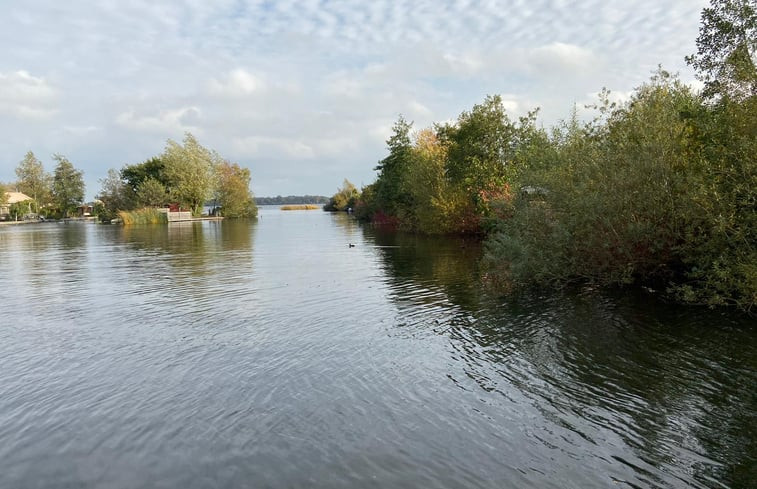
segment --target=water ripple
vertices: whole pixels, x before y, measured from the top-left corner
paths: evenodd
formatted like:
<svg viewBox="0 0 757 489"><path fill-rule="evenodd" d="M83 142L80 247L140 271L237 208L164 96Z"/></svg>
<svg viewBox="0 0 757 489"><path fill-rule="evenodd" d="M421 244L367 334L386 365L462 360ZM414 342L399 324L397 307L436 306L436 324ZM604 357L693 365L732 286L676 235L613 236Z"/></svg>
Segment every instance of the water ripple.
<svg viewBox="0 0 757 489"><path fill-rule="evenodd" d="M0 487L569 487L745 487L754 479L757 400L748 386L757 385L757 341L752 327L740 320L649 303L649 298L614 297L582 292L555 296L525 296L506 301L486 294L477 278L476 246L468 242L382 234L338 214L264 212L259 223L229 222L132 229L89 225L50 225L0 229L0 259L8 286L0 291L4 312L0 335Z"/></svg>

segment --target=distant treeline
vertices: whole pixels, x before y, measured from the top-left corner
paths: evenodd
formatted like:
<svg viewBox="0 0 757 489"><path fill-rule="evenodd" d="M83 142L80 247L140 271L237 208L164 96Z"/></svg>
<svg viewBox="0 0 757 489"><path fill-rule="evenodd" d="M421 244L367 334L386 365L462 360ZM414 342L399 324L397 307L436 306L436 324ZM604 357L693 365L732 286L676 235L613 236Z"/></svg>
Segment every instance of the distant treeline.
<svg viewBox="0 0 757 489"><path fill-rule="evenodd" d="M604 90L592 121L584 122L575 111L566 121L548 130L536 123L535 112L514 121L507 116L500 96L491 96L451 121L413 132L412 124L400 117L387 144L388 155L377 164L377 181L359 190L346 180L326 209L353 210L356 216L374 223L424 233L481 234L486 240L484 265L488 282L505 290L528 285L560 287L573 282L612 286L635 284L662 291L683 302L717 305L735 305L749 311L757 302L757 34L757 13L753 0L715 0L703 13L697 53L687 59L705 85L700 94L661 68L624 103L615 104Z"/></svg>
<svg viewBox="0 0 757 489"><path fill-rule="evenodd" d="M324 196L310 195L297 196L295 195L283 196L279 195L275 197L256 197L255 201L257 205L280 205L303 204L317 204L321 205L329 202L329 198Z"/></svg>

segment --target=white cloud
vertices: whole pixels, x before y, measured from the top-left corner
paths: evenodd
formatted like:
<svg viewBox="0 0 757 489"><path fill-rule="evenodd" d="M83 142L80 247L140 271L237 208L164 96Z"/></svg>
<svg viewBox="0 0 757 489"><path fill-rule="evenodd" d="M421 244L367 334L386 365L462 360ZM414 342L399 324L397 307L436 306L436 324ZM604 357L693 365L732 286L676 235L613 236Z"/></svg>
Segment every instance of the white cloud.
<svg viewBox="0 0 757 489"><path fill-rule="evenodd" d="M391 136L392 132L392 124L388 122L385 124L381 124L371 128L369 132L370 137L376 142L384 142Z"/></svg>
<svg viewBox="0 0 757 489"><path fill-rule="evenodd" d="M345 97L354 99L362 97L366 95L366 82L361 78L360 74L344 72L339 72L327 77L324 81L323 88L323 92L328 95L338 97Z"/></svg>
<svg viewBox="0 0 757 489"><path fill-rule="evenodd" d="M550 44L533 49L529 52L529 57L531 65L538 71L542 73L554 74L563 72L578 73L583 73L596 69L599 61L591 50L576 45L559 42L555 42Z"/></svg>
<svg viewBox="0 0 757 489"><path fill-rule="evenodd" d="M228 73L220 80L214 78L210 82L210 90L211 94L225 97L235 97L246 96L264 91L266 86L261 78L241 68L232 70Z"/></svg>
<svg viewBox="0 0 757 489"><path fill-rule="evenodd" d="M195 124L199 123L200 111L197 107L185 107L176 109L165 110L153 115L139 115L132 109L122 113L116 117L116 123L122 127L137 131L157 133L172 135L180 134L184 132L191 132L197 135L201 133L200 127Z"/></svg>
<svg viewBox="0 0 757 489"><path fill-rule="evenodd" d="M93 126L74 126L66 125L62 127L67 133L78 136L83 136L98 132L100 128Z"/></svg>
<svg viewBox="0 0 757 489"><path fill-rule="evenodd" d="M63 150L95 182L109 169L103 163L157 154L166 138L180 138L185 130L194 133L202 143L261 172L252 176L257 193L331 193L343 178L370 183L375 163L385 155L385 141L398 114L402 113L420 129L435 120L453 119L489 94L503 94L505 108L512 117L540 105L540 119L546 126L569 114L572 104L588 101L589 94L606 85L626 94L645 81L658 64L690 80L683 57L694 50L700 13L709 0L638 0L634 2L539 0L523 2L427 0L358 2L313 0L264 2L259 0L86 2L73 0L62 10L51 0L30 0L26 2L0 2L0 17L8 20L0 33L0 129L6 137L0 144L0 181L14 179L12 168L27 149L50 153ZM260 169L269 161L277 161L276 171ZM294 187L276 187L284 180Z"/></svg>
<svg viewBox="0 0 757 489"><path fill-rule="evenodd" d="M433 111L421 103L413 99L408 105L407 114L411 117L418 117L426 119L433 117Z"/></svg>
<svg viewBox="0 0 757 489"><path fill-rule="evenodd" d="M248 136L247 137L237 138L234 141L235 152L247 157L257 157L261 156L277 158L291 158L299 160L311 159L316 155L312 147L299 140L280 137Z"/></svg>
<svg viewBox="0 0 757 489"><path fill-rule="evenodd" d="M469 54L458 55L458 54L447 53L442 56L444 61L447 65L451 73L466 76L472 76L482 68L483 63L479 57L475 55Z"/></svg>
<svg viewBox="0 0 757 489"><path fill-rule="evenodd" d="M33 76L22 70L7 74L0 73L0 113L23 119L44 120L50 119L57 111L56 99L57 91L43 78Z"/></svg>
<svg viewBox="0 0 757 489"><path fill-rule="evenodd" d="M517 100L514 100L502 99L502 105L505 109L505 110L511 114L519 114L520 106Z"/></svg>

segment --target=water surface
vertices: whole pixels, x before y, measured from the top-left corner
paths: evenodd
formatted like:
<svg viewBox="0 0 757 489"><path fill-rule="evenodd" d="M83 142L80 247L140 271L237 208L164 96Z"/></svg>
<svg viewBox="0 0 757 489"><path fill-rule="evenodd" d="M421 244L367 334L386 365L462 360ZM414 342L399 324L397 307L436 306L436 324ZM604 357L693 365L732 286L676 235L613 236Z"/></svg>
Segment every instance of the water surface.
<svg viewBox="0 0 757 489"><path fill-rule="evenodd" d="M210 222L127 228L89 224L46 224L0 228L0 263L4 286L0 291L0 488L268 487L581 488L594 487L753 487L757 476L757 332L751 320L705 310L669 306L644 295L613 296L588 290L559 295L500 298L486 293L480 279L479 246L471 241L388 234L361 227L346 215L264 208L258 222Z"/></svg>

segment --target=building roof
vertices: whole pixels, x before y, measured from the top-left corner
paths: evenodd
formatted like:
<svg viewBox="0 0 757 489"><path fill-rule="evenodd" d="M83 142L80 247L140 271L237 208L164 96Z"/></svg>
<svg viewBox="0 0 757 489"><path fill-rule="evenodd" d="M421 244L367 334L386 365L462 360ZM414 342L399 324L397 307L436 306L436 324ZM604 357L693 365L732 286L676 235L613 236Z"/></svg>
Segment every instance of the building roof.
<svg viewBox="0 0 757 489"><path fill-rule="evenodd" d="M5 195L7 204L12 204L29 200L32 200L32 198L25 194L20 192L6 192Z"/></svg>

